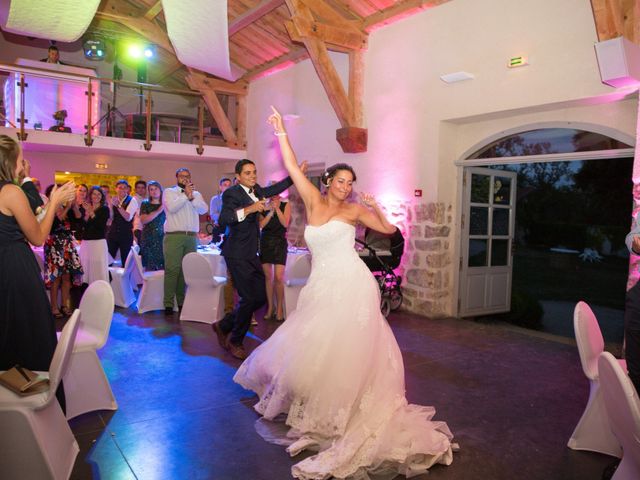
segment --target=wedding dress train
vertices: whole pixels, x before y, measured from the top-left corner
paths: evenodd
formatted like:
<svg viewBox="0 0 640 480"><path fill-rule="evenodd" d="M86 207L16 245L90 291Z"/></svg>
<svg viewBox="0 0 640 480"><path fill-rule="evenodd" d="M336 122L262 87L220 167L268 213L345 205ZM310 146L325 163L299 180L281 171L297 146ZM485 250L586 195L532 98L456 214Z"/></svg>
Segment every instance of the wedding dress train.
<svg viewBox="0 0 640 480"><path fill-rule="evenodd" d="M405 395L403 360L395 337L379 309L380 301L377 283L354 249L355 228L347 223L334 219L321 226L306 226L305 237L312 254L312 273L300 295L297 308L277 330L244 361L233 380L258 394L259 400L254 408L268 421L286 415L286 435L270 441L288 444L288 451L292 456L307 448L319 452L294 465L291 470L294 477L302 479L351 478L355 479L392 478L400 473L409 477L423 473L435 463L450 464L452 460L451 433L445 422L431 420L435 413L435 408L408 404ZM269 423L263 420L261 430Z"/></svg>

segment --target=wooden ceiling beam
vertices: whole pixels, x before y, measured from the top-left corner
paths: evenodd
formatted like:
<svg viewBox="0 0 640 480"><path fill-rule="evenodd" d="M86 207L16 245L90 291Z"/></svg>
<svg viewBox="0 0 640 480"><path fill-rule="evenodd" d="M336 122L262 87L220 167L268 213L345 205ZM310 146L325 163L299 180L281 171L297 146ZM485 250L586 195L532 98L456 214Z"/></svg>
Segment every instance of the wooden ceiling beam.
<svg viewBox="0 0 640 480"><path fill-rule="evenodd" d="M640 2L637 0L591 0L591 3L599 42L622 36L635 43L640 45Z"/></svg>
<svg viewBox="0 0 640 480"><path fill-rule="evenodd" d="M144 15L143 18L149 21L153 21L158 14L162 11L162 0L157 0L155 4L150 7Z"/></svg>
<svg viewBox="0 0 640 480"><path fill-rule="evenodd" d="M349 25L326 25L315 20L311 9L304 0L285 0L293 19L284 23L292 40L303 43L308 52L313 65L339 121L342 127L336 133L336 138L345 153L355 153L367 151L367 130L362 128L363 62L361 52L366 45L367 35ZM341 79L328 53L327 43L334 43L346 48L350 52L349 93L346 92ZM350 54L357 51L360 55Z"/></svg>
<svg viewBox="0 0 640 480"><path fill-rule="evenodd" d="M305 18L299 15L294 15L291 21L295 26L295 33L299 37L314 37L328 44L351 50L365 49L367 46L367 34L352 28L346 28L343 26L330 25ZM292 35L292 30L288 28L289 34ZM297 41L297 39L292 36L292 40Z"/></svg>
<svg viewBox="0 0 640 480"><path fill-rule="evenodd" d="M415 14L422 10L432 8L450 1L451 0L403 0L390 7L367 16L364 20L364 30L369 33L376 29Z"/></svg>
<svg viewBox="0 0 640 480"><path fill-rule="evenodd" d="M284 0L263 0L261 3L237 17L233 19L234 20L228 24L228 33L230 37L236 33L269 13L276 8L284 4Z"/></svg>
<svg viewBox="0 0 640 480"><path fill-rule="evenodd" d="M362 30L362 21L357 19L348 19L344 17L344 15L335 10L332 6L328 5L324 0L302 0L305 5L318 17L333 25L339 25L348 28L354 28L358 30Z"/></svg>
<svg viewBox="0 0 640 480"><path fill-rule="evenodd" d="M203 73L189 67L189 73L186 75L185 80L191 89L200 92L207 107L214 119L218 128L221 132L226 144L230 148L241 149L246 148L244 144L241 145L238 140L238 136L232 125L217 96L216 91L212 88L203 88L206 83L206 77Z"/></svg>
<svg viewBox="0 0 640 480"><path fill-rule="evenodd" d="M230 95L247 95L248 91L248 82L243 80L239 80L234 83L208 76L203 72L189 68L189 74L193 83L197 88L198 90L205 89L211 89L219 93Z"/></svg>

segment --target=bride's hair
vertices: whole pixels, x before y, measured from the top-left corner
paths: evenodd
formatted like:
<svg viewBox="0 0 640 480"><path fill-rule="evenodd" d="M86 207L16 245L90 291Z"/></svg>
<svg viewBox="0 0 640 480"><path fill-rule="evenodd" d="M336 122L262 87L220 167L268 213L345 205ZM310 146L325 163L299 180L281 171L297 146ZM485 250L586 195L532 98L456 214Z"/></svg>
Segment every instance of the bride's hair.
<svg viewBox="0 0 640 480"><path fill-rule="evenodd" d="M357 181L356 180L356 174L352 167L345 163L337 163L327 168L322 175L321 180L322 178L322 183L325 187L329 187L329 181L335 176L338 171L345 170L351 173L353 178L353 182Z"/></svg>

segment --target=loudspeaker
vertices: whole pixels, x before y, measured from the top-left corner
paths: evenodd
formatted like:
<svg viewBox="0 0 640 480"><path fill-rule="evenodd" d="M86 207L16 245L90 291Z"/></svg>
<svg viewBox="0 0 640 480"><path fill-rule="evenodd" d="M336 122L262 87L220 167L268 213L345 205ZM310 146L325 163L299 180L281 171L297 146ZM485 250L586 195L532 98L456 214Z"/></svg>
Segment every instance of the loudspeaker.
<svg viewBox="0 0 640 480"><path fill-rule="evenodd" d="M623 37L616 38L596 43L595 48L601 76L602 82L617 88L629 86L635 86L640 84L640 46L637 45Z"/></svg>

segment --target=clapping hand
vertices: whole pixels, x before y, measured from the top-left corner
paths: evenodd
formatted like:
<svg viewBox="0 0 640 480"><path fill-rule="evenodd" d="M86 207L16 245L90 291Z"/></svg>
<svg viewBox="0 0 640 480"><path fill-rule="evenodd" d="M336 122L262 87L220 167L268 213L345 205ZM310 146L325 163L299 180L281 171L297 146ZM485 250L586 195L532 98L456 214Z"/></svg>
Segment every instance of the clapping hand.
<svg viewBox="0 0 640 480"><path fill-rule="evenodd" d="M273 112L268 118L267 123L272 126L276 134L282 133L286 134L286 130L285 130L282 117L278 110L274 106L270 106Z"/></svg>
<svg viewBox="0 0 640 480"><path fill-rule="evenodd" d="M636 252L636 255L640 254L640 236L636 235L634 237L633 235L632 245L632 249L635 254Z"/></svg>
<svg viewBox="0 0 640 480"><path fill-rule="evenodd" d="M360 200L365 206L369 207L373 207L376 203L375 197L371 194L367 193L360 193L359 196Z"/></svg>
<svg viewBox="0 0 640 480"><path fill-rule="evenodd" d="M120 201L118 197L113 197L112 200L112 205L115 207L119 207L120 205Z"/></svg>
<svg viewBox="0 0 640 480"><path fill-rule="evenodd" d="M53 204L57 208L63 205L64 203L72 201L75 197L75 183L72 181L66 183L60 187L54 186L51 192L50 196L50 200Z"/></svg>

